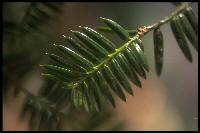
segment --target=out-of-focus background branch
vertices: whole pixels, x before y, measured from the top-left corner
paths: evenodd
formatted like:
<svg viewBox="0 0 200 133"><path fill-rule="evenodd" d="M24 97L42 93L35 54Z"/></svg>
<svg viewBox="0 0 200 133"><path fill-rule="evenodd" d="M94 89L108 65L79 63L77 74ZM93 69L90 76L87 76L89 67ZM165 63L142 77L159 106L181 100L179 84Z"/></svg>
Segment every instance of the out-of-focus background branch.
<svg viewBox="0 0 200 133"><path fill-rule="evenodd" d="M40 24L38 24L41 29L51 34L43 37L43 33L34 32L34 36L31 35L29 39L22 41L20 38L30 34L27 33L18 37L21 42L15 44L13 38L3 38L3 83L4 97L7 96L4 100L3 113L3 130L29 130L28 125L28 118L23 121L18 120L24 94L23 96L14 100L10 94L13 90L19 84L34 94L37 94L37 90L41 87L44 81L40 74L41 72L39 64L47 61L44 52L51 50L51 45L56 41L60 42L62 35L72 36L69 30L79 30L78 25L93 27L104 25L99 20L99 16L110 18L118 22L127 29L135 29L143 25L148 25L156 22L173 11L176 7L170 3L153 3L147 2L121 3L86 3L77 2L75 3L68 2L66 3L62 3L62 13L54 14L53 13L52 22L50 23L45 22L44 27ZM198 71L198 53L190 46L193 57L193 63L191 64L185 59L177 44L168 24L161 27L164 35L164 65L162 74L160 78L156 77L154 68L153 41L152 33L150 33L143 38L145 50L150 67L150 72L147 76L147 80L142 80L143 87L142 90L133 85L132 84L135 96L128 96L127 101L123 102L116 98L117 102L117 107L111 110L116 113L116 119L120 121L124 121L126 125L123 130L198 130L198 89L197 75ZM3 21L9 21L14 20L17 24L22 18L30 3L15 2L11 3L3 3ZM192 7L197 17L198 15L198 4L193 2ZM113 38L115 43L120 44L121 41L108 35L108 37ZM10 23L7 27L13 30L12 27L16 23ZM6 32L10 35L16 33ZM103 126L100 130L106 130ZM2 37L6 37L5 32ZM4 24L4 32L6 26ZM41 9L45 7L40 6Z"/></svg>

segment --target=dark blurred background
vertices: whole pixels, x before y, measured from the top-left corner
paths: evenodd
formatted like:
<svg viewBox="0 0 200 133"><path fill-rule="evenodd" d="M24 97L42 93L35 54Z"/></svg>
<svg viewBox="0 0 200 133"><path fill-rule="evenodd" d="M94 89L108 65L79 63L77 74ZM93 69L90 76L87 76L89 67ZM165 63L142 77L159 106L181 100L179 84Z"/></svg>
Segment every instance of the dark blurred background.
<svg viewBox="0 0 200 133"><path fill-rule="evenodd" d="M190 46L193 57L193 63L191 64L187 61L179 48L168 24L166 24L161 27L164 37L164 65L162 74L159 79L155 74L153 43L152 31L144 37L142 39L149 64L150 64L150 71L147 76L147 80L142 80L143 86L142 91L133 85L135 93L134 97L129 96L126 103L122 102L117 98L118 101L116 109L111 109L116 112L119 119L125 121L126 125L125 130L198 130L198 62L198 53ZM4 64L3 66L4 90L10 90L7 88L15 88L16 82L36 94L38 88L42 85L43 79L40 74L42 72L39 64L46 62L47 58L44 53L52 50L52 44L55 42L60 42L62 39L62 35L71 36L70 30L79 30L78 26L88 26L93 28L99 26L103 26L103 23L99 19L100 16L112 19L128 29L135 29L143 25L149 25L158 21L167 15L177 7L168 2L118 2L112 3L108 2L104 3L98 2L91 3L83 2L69 2L65 3L62 3L63 12L54 17L57 19L49 29L47 26L47 32L51 33L50 37L35 40L22 44L16 44L16 46L4 38L3 47L3 58ZM19 122L17 116L20 109L20 101L15 101L4 104L3 113L3 130L28 130L26 122ZM12 3L10 2L3 4L3 20L15 20L17 23L22 18L29 3L16 2ZM198 17L198 4L193 2L192 7L197 17ZM120 41L116 38L106 34L117 43L120 44ZM21 70L17 68L25 68Z"/></svg>

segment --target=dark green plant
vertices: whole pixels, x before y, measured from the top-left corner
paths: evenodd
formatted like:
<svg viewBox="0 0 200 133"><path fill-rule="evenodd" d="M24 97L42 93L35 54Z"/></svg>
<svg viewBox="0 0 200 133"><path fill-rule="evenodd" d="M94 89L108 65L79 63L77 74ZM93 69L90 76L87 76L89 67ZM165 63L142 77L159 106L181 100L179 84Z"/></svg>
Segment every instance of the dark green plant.
<svg viewBox="0 0 200 133"><path fill-rule="evenodd" d="M170 23L171 28L178 45L187 59L192 63L192 56L186 40L186 36L198 53L198 23L190 6L191 2L185 2L181 3L175 3L177 9L168 16L157 23L147 26L142 26L135 30L129 30L125 29L115 21L105 18L99 18L108 26L104 27L97 27L95 30L91 28L79 26L82 32L76 31L71 32L79 39L75 40L70 37L63 36L65 40L62 44L54 44L54 46L59 53L45 53L53 62L53 64L41 65L45 70L45 71L42 75L54 81L45 82L36 96L20 86L15 87L27 94L21 115L22 119L28 111L30 114L30 119L29 123L32 130L96 130L97 126L113 118L111 117L112 112L105 108L102 97L109 101L114 108L115 106L115 101L113 95L113 93L126 102L125 91L131 95L135 95L131 87L130 81L140 88L142 87L140 77L146 79L149 68L144 51L144 46L141 38L151 31L154 31L153 37L154 41L154 50L157 76L161 75L163 64L164 48L163 35L161 30L162 24ZM28 37L33 37L34 33L43 33L38 37L47 35L38 27L36 26L47 23L45 21L51 18L48 14L37 8L36 5L41 3L32 3L28 9L20 28L16 28L16 23L4 21L4 29L5 38L9 37L11 34L13 39L9 39L15 44L19 45L19 41L23 42L24 38ZM106 37L97 31L107 32L116 34L123 40L123 44L119 45L114 43ZM59 11L60 7L53 3L42 3L46 7L54 12ZM66 119L76 125L71 125L68 123L69 128L62 125ZM119 130L118 128L123 124L118 123L108 130ZM82 107L84 107L91 113L86 113ZM79 118L79 116L84 116L84 118ZM13 30L12 32L8 30Z"/></svg>
<svg viewBox="0 0 200 133"><path fill-rule="evenodd" d="M104 107L104 111L100 113L95 112L90 114L86 115L84 110L78 110L71 106L69 100L71 92L67 90L59 84L51 82L45 82L41 88L39 89L39 93L36 95L31 93L22 87L23 79L27 73L34 69L35 64L41 61L41 56L42 52L38 48L43 49L48 46L45 45L51 36L52 36L53 30L49 27L55 24L56 16L61 13L62 3L34 3L26 3L24 6L18 3L4 3L3 8L4 6L5 11L3 12L5 17L3 20L3 49L3 62L4 60L3 69L3 89L4 87L3 93L9 95L10 93L10 88L15 87L11 90L14 91L15 98L19 97L19 90L23 92L26 96L21 114L21 118L27 117L26 113L30 115L29 126L31 130L97 130L99 126L106 124L112 125L107 128L107 130L118 130L122 129L122 123L117 122L113 122L109 124L108 120L112 120L114 114L112 113ZM13 8L18 4L25 9L23 17L19 20L13 19L13 20L8 18L16 15L19 12ZM63 125L66 122L72 123L71 124ZM10 10L14 10L16 12L9 12ZM92 121L94 123L89 123Z"/></svg>
<svg viewBox="0 0 200 133"><path fill-rule="evenodd" d="M131 38L126 30L122 28L119 24L109 19L101 18L107 25L119 35L123 40L127 42L119 48L115 46L115 44L99 33L92 29L87 27L81 27L84 33L76 31L72 31L75 35L82 42L77 42L71 38L66 38L66 41L74 47L76 51L70 49L61 45L53 45L60 50L63 54L63 58L57 55L53 54L46 54L58 64L56 65L40 65L43 67L49 72L43 75L58 81L65 85L67 88L72 90L72 101L76 107L80 107L86 104L89 111L93 111L96 106L101 111L101 104L99 99L100 95L106 96L104 97L109 100L113 107L115 107L114 99L111 93L111 90L124 101L126 100L125 95L123 89L133 96L133 92L129 83L128 79L129 79L138 86L141 87L141 83L137 75L138 74L142 77L146 79L145 69L147 72L149 68L143 52L140 46L142 45L141 41L138 36ZM67 58L68 62L64 62L64 58Z"/></svg>
<svg viewBox="0 0 200 133"><path fill-rule="evenodd" d="M22 109L20 116L22 121L26 115L29 114L30 116L29 122L29 126L31 130L50 131L60 131L65 130L69 131L73 130L80 131L89 131L98 130L99 127L105 126L105 130L122 130L124 126L123 122L113 121L114 112L113 114L104 104L104 109L102 112L98 112L86 113L85 110L81 109L76 109L70 102L71 94L70 96L71 90L67 89L63 86L57 83L56 84L52 83L48 80L41 88L39 93L37 96L32 94L25 89L21 87L20 89L23 91L26 96L24 102L25 102ZM106 127L105 124L108 125L108 124L112 126Z"/></svg>
<svg viewBox="0 0 200 133"><path fill-rule="evenodd" d="M20 3L16 3L12 2L8 3L4 2L3 5L3 69L4 73L3 84L4 88L3 92L6 94L9 90L11 88L11 84L15 84L19 84L25 75L31 70L40 62L43 50L46 46L47 42L52 35L52 29L50 33L50 27L57 21L55 21L59 12L60 14L62 10L62 3L51 3L30 2L22 4ZM24 10L19 11L14 7L19 6ZM19 86L15 85L13 86ZM15 88L16 93L17 92ZM11 74L8 73L13 73Z"/></svg>
<svg viewBox="0 0 200 133"><path fill-rule="evenodd" d="M176 10L159 22L149 26L143 26L134 31L134 35L132 37L129 31L125 29L117 23L112 20L105 18L99 18L108 26L106 27L96 28L102 31L106 31L115 33L125 42L119 47L104 36L93 29L88 27L80 27L83 32L73 31L71 32L81 41L76 41L70 37L64 36L65 40L73 49L72 49L66 45L54 44L55 47L61 52L60 55L46 53L50 58L55 61L55 65L40 65L47 71L41 75L59 82L64 85L67 89L71 90L72 99L71 100L77 108L85 106L91 112L96 109L101 111L101 102L99 100L102 94L115 108L115 101L112 92L113 92L124 101L127 101L123 91L125 91L132 95L134 94L131 87L129 80L139 87L142 87L139 76L146 79L146 71L149 72L149 67L144 53L143 44L140 38L152 30L154 30L155 58L157 75L160 75L162 70L163 58L163 36L160 28L164 23L170 22L171 28L179 46L187 59L192 63L192 55L185 39L185 34L196 50L198 50L198 43L197 32L195 32L196 27L198 27L196 19L191 10L188 11L188 6L192 3L182 3ZM184 17L186 13L188 17Z"/></svg>

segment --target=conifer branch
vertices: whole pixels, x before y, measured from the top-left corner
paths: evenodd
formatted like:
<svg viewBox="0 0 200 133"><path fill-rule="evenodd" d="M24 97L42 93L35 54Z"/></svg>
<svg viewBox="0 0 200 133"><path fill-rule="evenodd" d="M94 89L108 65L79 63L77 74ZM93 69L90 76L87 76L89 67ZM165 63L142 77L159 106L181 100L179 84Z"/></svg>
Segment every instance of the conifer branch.
<svg viewBox="0 0 200 133"><path fill-rule="evenodd" d="M185 10L186 8L192 4L192 2L185 2L183 3L176 8L176 10L174 10L174 11L170 13L171 14L167 16L160 20L160 21L149 26L143 26L138 28L138 33L140 36L141 37L148 33L149 32L155 29L156 29L161 26L167 23L173 19L173 17L177 16L179 14Z"/></svg>

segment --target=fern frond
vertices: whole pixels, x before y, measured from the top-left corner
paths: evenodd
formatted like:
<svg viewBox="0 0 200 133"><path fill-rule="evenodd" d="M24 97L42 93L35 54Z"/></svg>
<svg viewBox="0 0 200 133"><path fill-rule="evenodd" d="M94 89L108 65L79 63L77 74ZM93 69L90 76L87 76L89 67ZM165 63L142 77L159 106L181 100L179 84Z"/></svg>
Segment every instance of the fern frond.
<svg viewBox="0 0 200 133"><path fill-rule="evenodd" d="M134 95L129 80L130 80L139 87L142 87L139 77L146 79L146 74L149 70L148 64L144 52L144 48L142 42L139 38L149 31L154 30L154 39L156 70L158 75L161 74L163 63L163 36L161 31L159 28L160 25L169 21L174 35L180 48L188 61L192 62L192 56L186 40L185 35L197 50L197 44L198 42L197 35L193 29L192 25L195 25L196 21L190 11L190 18L192 15L192 21L185 17L183 7L189 3L183 3L180 8L173 12L171 16L149 27L144 26L139 28L134 36L130 36L129 32L117 23L110 19L99 17L108 26L98 28L98 29L115 33L125 42L119 47L111 41L93 29L88 27L83 27L79 26L83 32L75 31L71 31L80 41L76 41L70 37L63 36L65 37L65 41L69 43L74 50L66 46L54 44L55 47L61 51L63 57L57 55L51 54L50 58L54 58L53 60L58 63L55 65L41 65L47 70L45 76L58 81L62 83L70 89L72 89L72 101L76 107L80 107L85 106L89 111L93 111L96 106L100 111L100 102L99 98L95 99L96 96L102 94L115 108L115 101L113 96L113 92L124 101L127 101L123 91L125 91L131 95ZM63 58L67 59L69 64L75 66L71 68L63 66L63 63L66 64ZM74 70L77 66L82 70L78 72Z"/></svg>
<svg viewBox="0 0 200 133"><path fill-rule="evenodd" d="M34 68L35 64L38 64L41 58L41 54L46 43L49 39L50 35L54 33L49 27L53 25L53 22L56 22L58 13L61 13L62 7L61 3L48 3L32 2L27 4L13 3L8 3L4 5L3 15L5 16L3 22L3 58L4 62L3 66L5 69L5 76L4 91L6 94L11 87L10 86L11 84L15 84L14 86L19 83L22 79L30 70ZM15 7L16 5L21 7L25 9L21 17L16 17L19 12ZM11 75L6 73L8 72L13 74ZM13 90L17 92L16 88ZM51 30L51 32L48 31Z"/></svg>
<svg viewBox="0 0 200 133"><path fill-rule="evenodd" d="M47 37L48 37L50 32L47 32L46 25L47 23L48 25L51 21L53 22L55 15L59 12L61 12L61 5L63 3L47 3L33 2L31 3L30 3L25 11L25 14L19 22L10 21L4 20L4 29L5 33L9 33L10 34L5 34L8 39L7 39L13 46L13 44L20 45L25 45L25 42L32 40L32 38L43 39ZM13 41L11 43L10 41L10 37Z"/></svg>
<svg viewBox="0 0 200 133"><path fill-rule="evenodd" d="M21 118L25 118L24 117L28 112L30 115L29 126L31 130L59 130L59 123L60 119L62 119L64 115L64 113L56 109L55 106L54 106L47 101L43 100L44 99L37 96L29 95L27 95L25 102L25 103L21 112Z"/></svg>
<svg viewBox="0 0 200 133"><path fill-rule="evenodd" d="M25 92L26 98L22 108L20 116L22 121L26 115L26 114L30 114L29 125L30 129L33 130L38 130L42 131L53 130L53 131L58 130L62 130L62 122L67 118L65 117L69 118L68 115L73 115L70 113L76 113L75 111L71 111L72 107L72 105L65 101L69 101L71 96L70 95L70 90L67 89L60 84L56 83L51 83L53 82L48 81L41 87L38 95L34 95L26 91L23 91L25 89L20 89L24 92Z"/></svg>
<svg viewBox="0 0 200 133"><path fill-rule="evenodd" d="M78 110L72 106L71 105L70 101L71 97L70 92L74 90L69 90L67 89L63 86L59 84L55 84L48 81L42 86L40 90L39 95L33 95L26 91L22 91L26 94L25 102L23 105L20 116L22 121L29 113L28 117L29 116L30 117L29 122L29 127L31 130L42 131L48 131L69 130L92 131L97 129L99 127L104 124L108 124L110 120L114 119L114 113L112 113L105 108L103 112L99 113L100 112L95 112L87 114L86 115L84 110ZM122 123L118 122L116 122L110 126L108 130L114 130L118 128L122 129L123 127ZM68 124L64 126L63 123L64 123L67 122ZM83 123L80 121L84 121ZM73 125L70 124L73 123ZM77 94L79 93L74 93ZM80 115L81 117L78 116Z"/></svg>
<svg viewBox="0 0 200 133"><path fill-rule="evenodd" d="M41 33L42 30L41 27L48 22L52 20L54 15L55 15L55 12L61 11L61 7L60 9L61 3L42 3L32 2L27 9L27 11L23 18L19 24L19 28L21 31L21 32L25 33L29 32L28 33L35 31L39 33Z"/></svg>
<svg viewBox="0 0 200 133"><path fill-rule="evenodd" d="M40 65L46 69L45 76L63 83L67 87L72 90L72 101L76 107L80 107L85 106L89 111L93 111L96 107L99 111L101 108L99 95L103 95L115 108L115 101L113 96L113 92L124 101L126 100L125 95L123 91L125 91L131 95L134 95L129 81L130 80L139 87L142 87L140 80L138 76L146 79L146 72L144 71L149 71L148 63L141 47L143 45L141 41L138 36L131 37L127 31L121 26L117 23L109 19L105 18L100 18L103 22L117 34L125 42L120 48L115 44L104 36L93 29L88 27L80 27L84 33L77 31L71 31L80 41L76 41L70 37L65 37L65 41L69 43L75 50L73 50L65 46L61 45L54 44L55 47L60 50L63 55L63 57L53 54L46 54L55 61L56 65ZM80 67L78 69L83 71L77 71L76 67ZM72 66L69 67L65 64L69 64Z"/></svg>

